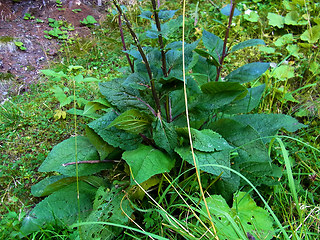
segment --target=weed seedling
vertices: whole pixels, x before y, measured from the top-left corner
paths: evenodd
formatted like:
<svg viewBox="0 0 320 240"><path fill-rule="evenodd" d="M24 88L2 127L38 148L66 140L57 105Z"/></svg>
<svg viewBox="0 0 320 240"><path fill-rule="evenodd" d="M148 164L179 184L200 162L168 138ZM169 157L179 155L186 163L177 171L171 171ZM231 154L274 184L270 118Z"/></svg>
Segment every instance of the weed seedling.
<svg viewBox="0 0 320 240"><path fill-rule="evenodd" d="M23 42L19 41L15 41L14 43L20 50L25 51L26 49L26 47L25 47Z"/></svg>

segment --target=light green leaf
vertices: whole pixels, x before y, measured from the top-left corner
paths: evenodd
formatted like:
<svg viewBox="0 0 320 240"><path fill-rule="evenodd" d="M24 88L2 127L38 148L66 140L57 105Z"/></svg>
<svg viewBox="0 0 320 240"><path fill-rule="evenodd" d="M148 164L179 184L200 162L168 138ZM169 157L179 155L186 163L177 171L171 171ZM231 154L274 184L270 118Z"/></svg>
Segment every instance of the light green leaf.
<svg viewBox="0 0 320 240"><path fill-rule="evenodd" d="M277 14L273 13L268 13L269 25L278 27L279 28L283 28L284 26L284 17L281 16Z"/></svg>
<svg viewBox="0 0 320 240"><path fill-rule="evenodd" d="M247 40L243 42L239 43L232 48L230 52L231 53L239 50L242 49L249 47L251 47L259 45L265 45L265 42L263 40L259 39L249 39L251 40Z"/></svg>
<svg viewBox="0 0 320 240"><path fill-rule="evenodd" d="M56 72L50 69L44 69L39 71L41 72L47 76L54 77L63 78L61 77L65 77L68 76L61 71L60 72Z"/></svg>
<svg viewBox="0 0 320 240"><path fill-rule="evenodd" d="M284 45L289 44L293 42L293 34L291 33L283 35L281 37L277 39L274 43L277 47L280 47Z"/></svg>
<svg viewBox="0 0 320 240"><path fill-rule="evenodd" d="M121 149L128 150L136 149L142 140L142 138L138 135L129 133L124 131L125 130L118 129L114 127L108 128L106 127L118 116L112 111L110 111L107 113L102 117L88 124L88 126L96 132L103 140L109 144L114 147L120 147Z"/></svg>
<svg viewBox="0 0 320 240"><path fill-rule="evenodd" d="M221 135L209 129L198 130L193 128L191 128L191 135L193 142L193 147L198 150L200 151L207 152L212 152L224 150L229 150L234 149L228 143L225 139L223 139ZM188 138L188 129L186 128L181 128L176 131L181 135L187 138Z"/></svg>
<svg viewBox="0 0 320 240"><path fill-rule="evenodd" d="M317 26L314 26L310 29L306 30L300 37L301 40L306 41L309 43L316 43L320 38L320 25L315 25Z"/></svg>
<svg viewBox="0 0 320 240"><path fill-rule="evenodd" d="M265 52L269 54L275 53L275 49L271 47L261 46L260 45L259 50Z"/></svg>
<svg viewBox="0 0 320 240"><path fill-rule="evenodd" d="M32 209L24 219L21 226L20 231L23 236L25 236L33 232L42 230L48 225L57 225L61 227L65 227L65 225L70 225L76 222L80 218L82 219L88 216L92 207L92 202L96 189L90 185L83 182L79 182L79 187L80 193L78 199L77 188L77 184L75 183L69 185L53 193L42 201L36 205L36 207ZM80 201L80 210L79 208L78 201ZM79 210L80 212L80 216L78 216Z"/></svg>
<svg viewBox="0 0 320 240"><path fill-rule="evenodd" d="M58 144L54 147L40 167L39 170L41 172L50 172L54 171L58 172L67 176L76 176L76 164L64 166L64 164L72 163L78 161L99 160L99 155L96 149L90 142L88 138L82 136L78 136L75 138L70 138ZM97 163L93 164L78 164L78 175L81 176L91 175L92 174L101 171L101 170L110 168L110 164L104 163Z"/></svg>
<svg viewBox="0 0 320 240"><path fill-rule="evenodd" d="M274 77L279 80L284 81L288 79L293 78L295 76L294 71L294 67L292 66L286 65L282 65L278 67L274 70Z"/></svg>
<svg viewBox="0 0 320 240"><path fill-rule="evenodd" d="M212 215L214 224L216 228L219 238L224 239L247 239L248 234L249 235L256 239L264 239L269 240L273 238L274 232L273 225L273 221L271 217L267 211L262 208L257 206L248 193L240 192L234 195L233 205L231 210L225 200L219 195L213 195L207 198L207 202L210 212ZM205 208L203 205L203 212L205 212Z"/></svg>
<svg viewBox="0 0 320 240"><path fill-rule="evenodd" d="M294 44L292 45L288 45L286 48L289 53L290 54L294 56L295 57L299 58L303 56L300 52L299 54L299 51L300 49L298 45Z"/></svg>
<svg viewBox="0 0 320 240"><path fill-rule="evenodd" d="M194 152L198 166L199 169L212 174L216 176L219 176L222 172L222 178L229 178L230 176L230 171L223 168L221 168L214 166L210 166L210 164L218 164L224 166L230 167L230 158L229 156L230 152L229 150L225 150L216 152L203 152L196 150L194 150ZM180 147L175 149L175 150L180 156L183 160L194 166L194 163L190 147Z"/></svg>
<svg viewBox="0 0 320 240"><path fill-rule="evenodd" d="M152 120L152 118L148 115L135 109L130 109L120 115L109 124L107 128L110 128L114 126L119 129L125 130L126 131L130 133L137 134L144 132L151 124Z"/></svg>
<svg viewBox="0 0 320 240"><path fill-rule="evenodd" d="M284 21L285 19L285 24L290 25L299 26L303 25L307 25L308 23L308 21L300 17L298 12L296 11L291 11L285 16Z"/></svg>
<svg viewBox="0 0 320 240"><path fill-rule="evenodd" d="M248 14L245 14L244 17L245 20L252 22L258 22L260 18L260 17L256 11L252 11Z"/></svg>
<svg viewBox="0 0 320 240"><path fill-rule="evenodd" d="M257 62L253 62L255 63L250 63L243 66L235 70L225 77L226 81L233 82L244 83L252 81L256 79L262 75L269 67L270 65L269 63Z"/></svg>
<svg viewBox="0 0 320 240"><path fill-rule="evenodd" d="M173 168L175 163L174 159L172 159L167 155L159 150L152 148L154 147L144 145L140 145L137 149L130 151L125 151L122 156L122 157L127 163L130 167L132 171L132 174L135 180L139 183L141 183L147 180L154 175L161 173L168 172ZM133 182L132 180L132 184L136 184Z"/></svg>

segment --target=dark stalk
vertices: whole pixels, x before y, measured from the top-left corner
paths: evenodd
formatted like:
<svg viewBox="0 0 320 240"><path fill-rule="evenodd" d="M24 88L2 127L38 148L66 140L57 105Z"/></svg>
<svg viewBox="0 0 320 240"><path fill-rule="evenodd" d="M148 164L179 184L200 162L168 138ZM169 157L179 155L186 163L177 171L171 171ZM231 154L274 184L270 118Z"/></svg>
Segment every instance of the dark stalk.
<svg viewBox="0 0 320 240"><path fill-rule="evenodd" d="M121 16L119 13L118 17L119 23L119 27L120 31L121 39L123 46L123 50L125 51L127 50L124 37L122 25ZM132 62L128 53L125 53L127 59L131 69L132 73L134 73L134 66Z"/></svg>
<svg viewBox="0 0 320 240"><path fill-rule="evenodd" d="M151 0L154 13L154 17L157 29L159 33L158 36L158 40L160 47L161 52L162 66L161 66L164 77L167 77L168 75L166 64L166 59L164 47L163 38L161 32L161 25L155 0ZM170 122L170 119L172 119L171 115L171 111L170 100L169 96L167 96L165 105L167 122ZM158 0L158 6L160 5Z"/></svg>
<svg viewBox="0 0 320 240"><path fill-rule="evenodd" d="M166 113L167 122L169 123L172 122L172 116L171 105L171 101L169 95L166 96L166 101L165 105Z"/></svg>
<svg viewBox="0 0 320 240"><path fill-rule="evenodd" d="M152 93L158 112L159 115L161 111L160 101L156 91L154 82L151 69L149 63L145 54L142 48L139 40L137 36L133 30L131 24L126 16L123 12L121 8L117 2L117 0L113 0L113 2L119 12L123 17L125 21L129 31L132 37L145 64L146 68L150 81L151 85L151 89Z"/></svg>
<svg viewBox="0 0 320 240"><path fill-rule="evenodd" d="M157 29L159 33L158 35L158 39L160 47L162 59L162 68L161 66L164 76L165 77L167 77L168 76L166 68L166 60L164 48L163 39L161 32L161 25L158 13L158 8L157 10L156 2L155 0L151 0L154 13L154 17L156 24Z"/></svg>
<svg viewBox="0 0 320 240"><path fill-rule="evenodd" d="M223 65L224 60L227 55L226 52L226 48L227 42L229 35L229 34L231 27L233 17L235 8L236 6L236 2L235 4L233 0L231 0L230 4L231 8L231 9L229 17L228 27L227 27L225 35L223 49L222 53L219 63L220 61L220 65L217 71L216 81L218 81L220 76Z"/></svg>

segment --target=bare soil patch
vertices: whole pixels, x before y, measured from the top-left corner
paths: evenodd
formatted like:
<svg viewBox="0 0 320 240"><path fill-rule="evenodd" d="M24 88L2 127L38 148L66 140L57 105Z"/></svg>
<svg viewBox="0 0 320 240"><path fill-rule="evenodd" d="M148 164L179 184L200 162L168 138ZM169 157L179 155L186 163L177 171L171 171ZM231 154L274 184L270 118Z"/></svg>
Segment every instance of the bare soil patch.
<svg viewBox="0 0 320 240"><path fill-rule="evenodd" d="M48 0L28 0L15 3L11 0L0 0L0 103L5 101L11 94L18 94L28 90L29 85L37 81L39 74L39 70L47 67L49 62L59 55L60 43L54 39L50 40L44 37L44 30L50 31L51 29L48 24L48 18L52 18L56 20L62 20L72 24L75 30L71 34L77 37L90 37L90 29L79 22L89 15L93 16L97 21L102 20L107 13L106 10L109 6L109 3L104 1L102 6L97 6L96 1L62 0L62 7L57 6L56 1ZM15 44L17 41L22 42L26 50L22 52ZM25 13L29 13L34 19L24 20ZM71 11L75 9L81 9L81 11ZM40 20L44 21L41 24Z"/></svg>

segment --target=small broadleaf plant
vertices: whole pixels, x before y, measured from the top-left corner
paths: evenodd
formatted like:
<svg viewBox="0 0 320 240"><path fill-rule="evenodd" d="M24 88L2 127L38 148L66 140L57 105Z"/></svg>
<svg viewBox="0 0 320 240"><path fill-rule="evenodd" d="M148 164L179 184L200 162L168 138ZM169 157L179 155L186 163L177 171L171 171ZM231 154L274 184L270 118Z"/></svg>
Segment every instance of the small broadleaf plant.
<svg viewBox="0 0 320 240"><path fill-rule="evenodd" d="M61 195L55 197L60 191L68 197L77 178L82 182L81 191L88 183L91 187L85 192L91 201L85 201L86 207L80 209L84 222L88 214L85 209L93 208L95 212L89 215L89 220L106 219L102 210L110 207L97 207L99 200L106 192L107 181L101 177L92 178L96 172L112 168L113 161L123 159L129 168L131 179L129 187L137 183L141 184L157 174L168 172L174 173L175 166L180 166L185 161L192 166L193 162L189 142L184 99L182 45L181 41L170 41L182 25L182 17L174 17L176 11L157 9L155 0L152 0L153 11L143 11L139 17L150 20L151 28L141 35L136 34L121 7L114 0L119 16L119 20L123 20L133 38L135 44L127 50L123 37L124 50L130 65L130 70L120 78L99 84L101 93L111 106L105 114L88 124L86 128L86 136L80 136L66 140L54 147L49 155L38 170L46 172L56 172L61 174L44 180L33 187L33 192L41 196L50 195L30 212L27 218L33 218L32 222L25 220L22 229L27 234L43 226L44 222L57 221L69 224L76 219L68 217L66 213L60 214L60 201L64 201L64 208L70 205L70 200ZM228 48L228 38L236 3L232 3L223 13L228 12L229 20L224 41L210 31L203 30L202 38L196 41L185 43L185 60L188 107L194 151L200 170L220 179L216 184L222 196L232 195L242 186L246 184L228 168L239 172L257 186L264 184L274 184L273 176L279 176L279 169L272 163L266 146L281 128L293 132L305 126L290 116L279 114L262 114L252 113L258 106L264 91L264 85L248 88L247 83L257 80L269 67L269 63L259 62L248 63L224 75L223 63L225 58L241 49L265 44L262 40L256 39L244 41ZM123 224L127 223L118 210L114 219ZM41 214L41 206L45 207L50 206L50 216ZM113 233L108 229L103 232L105 238ZM122 204L130 209L125 197ZM223 166L223 168L211 167L210 164ZM118 22L122 33L122 23ZM75 168L78 163L78 176ZM56 205L52 199L59 201ZM143 42L149 44L144 47Z"/></svg>

